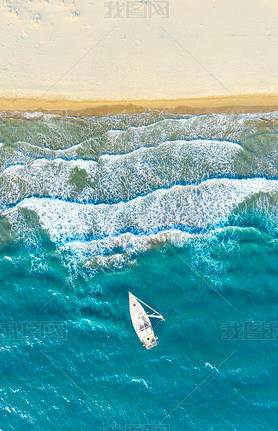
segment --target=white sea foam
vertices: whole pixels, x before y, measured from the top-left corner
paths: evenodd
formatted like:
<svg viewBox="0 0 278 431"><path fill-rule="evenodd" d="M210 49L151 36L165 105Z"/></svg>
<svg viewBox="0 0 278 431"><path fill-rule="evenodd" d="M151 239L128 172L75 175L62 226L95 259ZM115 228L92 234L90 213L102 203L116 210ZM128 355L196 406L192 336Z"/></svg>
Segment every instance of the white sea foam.
<svg viewBox="0 0 278 431"><path fill-rule="evenodd" d="M176 246L182 246L189 240L197 236L177 229L171 229L173 230L168 230L154 234L146 235L136 235L132 233L127 233L95 240L87 241L71 241L60 247L61 250L73 252L81 258L91 258L97 256L102 256L106 253L115 256L115 250L122 250L124 255L128 258L143 252L149 248L158 244L169 242ZM122 253L116 253L120 256Z"/></svg>
<svg viewBox="0 0 278 431"><path fill-rule="evenodd" d="M33 112L29 112L13 111L12 114L12 116L17 117L22 117L28 119L37 119L41 118L45 120L50 120L54 118L61 117L57 114L55 114L45 113L37 111ZM2 111L2 114L4 116L3 114L7 114L6 113Z"/></svg>
<svg viewBox="0 0 278 431"><path fill-rule="evenodd" d="M233 114L211 114L197 115L186 118L164 119L156 122L149 125L136 127L132 126L125 130L108 130L102 137L104 151L108 149L111 153L120 152L125 153L144 146L152 147L159 145L162 141L173 140L176 135L181 139L192 140L199 138L220 140L239 141L241 136L248 129L250 131L253 122L255 129L259 121L275 118L275 113L267 114Z"/></svg>
<svg viewBox="0 0 278 431"><path fill-rule="evenodd" d="M44 158L29 161L20 169L16 169L15 164L5 169L0 176L3 186L0 195L2 202L12 202L17 201L29 195L36 195L55 196L63 198L74 198L78 200L89 200L109 202L117 200L126 200L144 194L161 187L169 187L177 182L198 182L204 178L213 175L225 176L234 174L236 159L243 150L239 144L230 142L202 140L188 141L181 140L179 141L165 142L154 148L143 147L126 154L116 155L102 155L98 161L78 159L74 160L64 160L58 157L51 160ZM78 189L71 176L75 168L82 169L88 177L83 176L84 186Z"/></svg>
<svg viewBox="0 0 278 431"><path fill-rule="evenodd" d="M87 241L73 241L59 247L61 254L66 257L69 262L78 262L85 267L92 269L99 269L122 268L128 264L132 264L139 254L144 252L153 247L167 243L180 247L192 240L201 235L193 235L175 229L148 235L136 235L128 233L97 240Z"/></svg>
<svg viewBox="0 0 278 431"><path fill-rule="evenodd" d="M156 150L164 151L169 148L175 151L183 150L196 151L196 150L200 151L204 154L209 156L214 155L214 160L220 155L227 154L228 156L230 152L232 156L233 155L241 151L242 147L237 143L228 141L211 140L205 139L187 140L179 139L181 140L166 141L161 143L154 148L150 148L146 146L142 146L128 153L122 154L104 154L100 156L99 160L101 161L110 162L115 161L124 160L131 156L137 156L143 154L147 154L152 153Z"/></svg>
<svg viewBox="0 0 278 431"><path fill-rule="evenodd" d="M14 260L9 256L4 256L3 260L4 259L5 259L12 262Z"/></svg>
<svg viewBox="0 0 278 431"><path fill-rule="evenodd" d="M86 134L81 128L71 136L71 127L76 128L73 119L70 129L67 124L48 117L44 126L49 132L49 136L34 127L30 136L24 128L22 138L33 142L0 143L1 160L0 189L0 204L11 204L23 200L12 209L8 209L4 213L16 229L26 234L26 244L38 242L32 223L39 223L62 253L72 254L90 267L121 267L140 253L158 244L168 242L180 246L198 237L185 231L194 228L204 230L226 223L233 210L248 198L264 192L255 203L267 212L269 207L269 195L278 190L278 181L254 178L241 180L227 179L222 177L260 176L277 177L277 154L274 140L270 145L267 140L261 154L250 144L243 148L245 135L268 128L267 122L277 120L277 113L236 115L212 114L182 118L167 118L148 125L126 128L128 121L114 121L112 127L123 127L125 130L110 130L96 136L97 133L108 128L98 124L95 132L93 119L85 120ZM194 249L197 256L202 255L202 248L198 243ZM38 217L28 217L26 209L34 212ZM77 203L87 201L102 203L97 205ZM34 118L45 118L39 113L33 113ZM27 196L48 196L49 198L36 198ZM214 177L223 179L205 180ZM92 158L84 160L79 157ZM75 144L79 139L83 142Z"/></svg>
<svg viewBox="0 0 278 431"><path fill-rule="evenodd" d="M209 368L214 370L218 372L219 370L214 366L209 363L207 363L206 362L205 367L209 367Z"/></svg>
<svg viewBox="0 0 278 431"><path fill-rule="evenodd" d="M2 174L6 174L15 175L16 170L17 171L25 165L22 163L16 163L18 164L14 164L9 166L5 168L1 174L2 176Z"/></svg>
<svg viewBox="0 0 278 431"><path fill-rule="evenodd" d="M247 198L259 192L270 193L278 190L278 181L262 179L231 180L226 179L213 179L204 182L197 186L175 186L169 189L161 189L142 197L135 198L130 201L113 204L87 205L46 198L28 198L19 203L14 209L6 211L7 218L16 222L18 210L24 208L34 211L38 216L42 226L49 234L52 241L62 243L74 240L82 240L86 238L96 239L102 237L114 236L124 231L135 231L142 234L151 234L158 230L166 229L181 225L204 229L226 222L233 209Z"/></svg>
<svg viewBox="0 0 278 431"><path fill-rule="evenodd" d="M83 144L79 143L70 146L66 148L59 149L55 149L49 148L45 145L43 147L29 142L20 141L15 143L16 152L20 152L27 156L38 158L42 158L46 157L50 159L61 158L66 160L70 158L77 158L77 154L76 150Z"/></svg>

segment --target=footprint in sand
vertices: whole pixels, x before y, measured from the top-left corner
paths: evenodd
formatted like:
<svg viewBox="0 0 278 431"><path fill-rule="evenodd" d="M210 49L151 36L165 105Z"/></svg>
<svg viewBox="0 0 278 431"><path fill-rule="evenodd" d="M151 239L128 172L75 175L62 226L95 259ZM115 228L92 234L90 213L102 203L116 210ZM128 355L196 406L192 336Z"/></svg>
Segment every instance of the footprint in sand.
<svg viewBox="0 0 278 431"><path fill-rule="evenodd" d="M19 37L20 39L25 40L28 35L28 32L27 34L24 30Z"/></svg>
<svg viewBox="0 0 278 431"><path fill-rule="evenodd" d="M77 19L79 17L80 13L77 11L73 11L71 15L72 17L72 19Z"/></svg>
<svg viewBox="0 0 278 431"><path fill-rule="evenodd" d="M37 13L37 14L33 16L32 20L35 25L36 25L40 24L41 20L41 18L42 18L40 13Z"/></svg>
<svg viewBox="0 0 278 431"><path fill-rule="evenodd" d="M7 3L8 13L13 16L16 17L20 14L19 13L18 9L14 6L10 5L12 4Z"/></svg>

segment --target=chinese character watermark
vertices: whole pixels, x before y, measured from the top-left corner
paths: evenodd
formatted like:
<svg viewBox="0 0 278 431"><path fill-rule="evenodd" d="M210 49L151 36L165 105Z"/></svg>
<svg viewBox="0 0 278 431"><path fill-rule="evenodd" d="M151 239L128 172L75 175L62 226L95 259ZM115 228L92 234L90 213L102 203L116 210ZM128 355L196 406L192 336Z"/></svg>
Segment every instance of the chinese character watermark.
<svg viewBox="0 0 278 431"><path fill-rule="evenodd" d="M10 340L35 339L46 339L67 340L67 326L66 322L58 321L9 321L7 322L0 322L0 339Z"/></svg>
<svg viewBox="0 0 278 431"><path fill-rule="evenodd" d="M264 322L266 321L245 321L241 322L235 321L230 321L228 322L222 323L221 327L224 332L221 338L223 340L278 340L278 321Z"/></svg>
<svg viewBox="0 0 278 431"><path fill-rule="evenodd" d="M170 431L170 425L166 424L128 424L124 425L116 424L112 424L103 427L103 431Z"/></svg>
<svg viewBox="0 0 278 431"><path fill-rule="evenodd" d="M151 1L126 0L128 1L111 1L103 4L107 8L105 18L151 18L155 16L162 18L169 18L169 1L149 0Z"/></svg>

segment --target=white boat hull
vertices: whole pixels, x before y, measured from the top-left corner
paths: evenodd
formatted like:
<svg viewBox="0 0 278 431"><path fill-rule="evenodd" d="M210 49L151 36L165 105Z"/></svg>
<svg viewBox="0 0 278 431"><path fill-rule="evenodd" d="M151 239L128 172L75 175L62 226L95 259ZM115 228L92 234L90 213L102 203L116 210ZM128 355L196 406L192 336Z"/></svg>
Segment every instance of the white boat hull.
<svg viewBox="0 0 278 431"><path fill-rule="evenodd" d="M158 344L157 339L155 336L150 320L145 310L134 295L129 291L129 302L130 312L131 318L133 325L138 337L146 349L150 349Z"/></svg>

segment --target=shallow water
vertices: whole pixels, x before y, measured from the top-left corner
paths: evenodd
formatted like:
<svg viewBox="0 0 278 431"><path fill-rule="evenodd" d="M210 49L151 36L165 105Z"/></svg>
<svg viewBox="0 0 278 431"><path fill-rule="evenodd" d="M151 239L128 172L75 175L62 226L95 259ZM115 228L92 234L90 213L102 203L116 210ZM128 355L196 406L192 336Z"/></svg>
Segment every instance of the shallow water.
<svg viewBox="0 0 278 431"><path fill-rule="evenodd" d="M142 424L138 429L148 429L144 424L168 424L171 430L275 430L277 413L277 347L278 169L278 113L228 115L217 114L188 116L149 113L109 117L70 118L42 115L0 119L0 180L1 376L0 430L77 430L128 429L127 424ZM162 313L167 319L156 328L160 345L148 352L142 348L130 322L128 303L129 290Z"/></svg>

